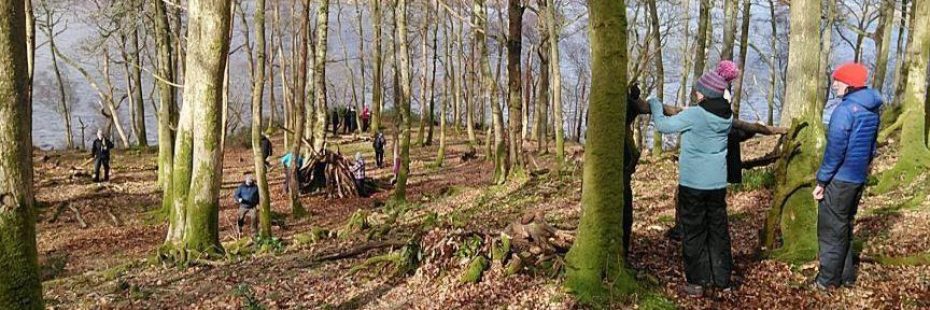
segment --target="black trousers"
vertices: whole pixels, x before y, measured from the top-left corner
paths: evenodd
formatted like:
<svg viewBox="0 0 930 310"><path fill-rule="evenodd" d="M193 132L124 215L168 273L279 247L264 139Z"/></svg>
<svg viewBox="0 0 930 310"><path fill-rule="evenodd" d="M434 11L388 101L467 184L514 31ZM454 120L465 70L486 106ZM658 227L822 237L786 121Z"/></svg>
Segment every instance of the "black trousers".
<svg viewBox="0 0 930 310"><path fill-rule="evenodd" d="M852 242L855 217L862 194L864 186L860 184L848 183L840 181L832 181L825 189L824 199L819 203L818 222L818 237L820 266L817 282L825 286L838 286L842 284L853 284L856 280L856 272Z"/></svg>
<svg viewBox="0 0 930 310"><path fill-rule="evenodd" d="M683 235L682 247L687 281L692 284L703 285L714 285L722 288L729 287L733 265L726 207L726 189L712 190L700 190L679 185L678 201L681 213L680 218Z"/></svg>
<svg viewBox="0 0 930 310"><path fill-rule="evenodd" d="M375 154L376 164L378 168L382 168L384 165L384 150L382 149L377 149L376 147L375 152Z"/></svg>
<svg viewBox="0 0 930 310"><path fill-rule="evenodd" d="M102 167L104 171L104 176L103 180L109 180L110 166L109 161L111 160L107 157L99 157L95 159L94 177L93 178L94 182L100 181L100 171Z"/></svg>

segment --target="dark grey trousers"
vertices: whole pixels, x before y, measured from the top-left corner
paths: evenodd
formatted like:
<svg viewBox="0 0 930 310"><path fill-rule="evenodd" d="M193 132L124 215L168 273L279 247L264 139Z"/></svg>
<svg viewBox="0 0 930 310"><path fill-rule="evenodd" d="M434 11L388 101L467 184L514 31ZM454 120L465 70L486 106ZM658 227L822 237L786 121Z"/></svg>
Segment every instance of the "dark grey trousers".
<svg viewBox="0 0 930 310"><path fill-rule="evenodd" d="M825 286L838 286L842 284L853 284L856 280L856 270L852 242L855 217L862 194L864 186L860 184L848 183L840 181L832 181L825 189L824 199L819 203L818 226L818 233L820 268L817 278L818 283Z"/></svg>
<svg viewBox="0 0 930 310"><path fill-rule="evenodd" d="M726 208L726 189L712 190L699 190L679 185L678 200L680 208L680 221L683 234L682 247L687 281L692 284L703 285L712 285L723 288L729 287L733 264L731 248L731 241L728 229L728 220Z"/></svg>

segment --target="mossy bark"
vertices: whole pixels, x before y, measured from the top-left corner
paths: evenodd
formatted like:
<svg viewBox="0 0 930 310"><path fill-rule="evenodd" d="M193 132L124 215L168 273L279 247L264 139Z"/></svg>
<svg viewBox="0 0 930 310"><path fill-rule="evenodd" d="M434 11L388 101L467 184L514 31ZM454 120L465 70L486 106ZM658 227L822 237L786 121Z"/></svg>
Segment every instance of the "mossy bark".
<svg viewBox="0 0 930 310"><path fill-rule="evenodd" d="M260 203L258 207L260 224L259 237L264 239L272 237L271 222L270 194L265 162L261 147L262 133L262 112L265 77L266 46L265 37L265 0L256 0L254 18L256 40L255 45L255 60L253 74L252 101L252 119L251 138L256 180L259 190Z"/></svg>
<svg viewBox="0 0 930 310"><path fill-rule="evenodd" d="M32 124L31 115L30 82L26 24L25 1L5 1L0 1L0 142L3 146L0 150L0 271L0 305L12 309L43 309L42 291L37 254L35 221L36 217L33 183L31 132Z"/></svg>
<svg viewBox="0 0 930 310"><path fill-rule="evenodd" d="M582 201L582 214L575 243L567 254L566 287L583 302L596 302L605 300L611 292L628 292L636 286L634 281L624 266L622 240L623 162L624 153L616 150L617 141L622 141L627 133L624 126L617 126L617 120L625 119L627 87L627 50L625 1L607 0L589 0L592 60L592 80L590 110L584 157Z"/></svg>
<svg viewBox="0 0 930 310"><path fill-rule="evenodd" d="M888 64L892 41L892 31L894 27L896 0L881 0L880 24L876 32L877 37L875 39L878 53L875 65L875 71L873 75L873 88L881 93L883 91L888 69Z"/></svg>
<svg viewBox="0 0 930 310"><path fill-rule="evenodd" d="M305 123L307 118L306 111L306 100L307 94L305 89L307 85L307 67L309 44L309 22L310 0L305 0L299 14L298 47L296 65L293 72L295 76L293 93L292 126L294 134L293 133L289 148L290 152L295 158L291 165L284 169L290 169L290 177L288 184L288 192L292 216L296 218L301 218L305 217L309 214L299 200L299 185L297 181L297 173L296 156L301 155L302 140L305 134Z"/></svg>
<svg viewBox="0 0 930 310"><path fill-rule="evenodd" d="M174 134L171 128L176 121L176 114L175 93L171 86L165 80L174 82L174 63L172 59L172 40L166 5L163 1L152 1L155 13L153 17L154 23L154 34L156 45L156 73L162 80L156 79L159 106L158 115L158 145L159 149L158 158L158 183L166 194L165 198L171 198L167 190L170 185L172 167L173 163L172 159L174 151L173 145L174 141Z"/></svg>
<svg viewBox="0 0 930 310"><path fill-rule="evenodd" d="M545 18L539 18L539 32L540 43L537 50L540 71L536 99L535 122L534 130L536 140L537 152L541 154L548 154L548 119L550 98L551 58L550 45L553 41L550 38L550 32L546 29L551 26ZM538 0L538 8L541 15L548 11L548 5L546 0Z"/></svg>
<svg viewBox="0 0 930 310"><path fill-rule="evenodd" d="M128 36L129 42L129 46L132 50L128 52L130 72L131 77L130 81L132 84L130 88L131 92L131 98L133 117L133 129L137 139L137 146L146 147L148 146L145 118L144 102L142 92L142 70L141 51L139 43L139 36L138 29L136 26Z"/></svg>
<svg viewBox="0 0 930 310"><path fill-rule="evenodd" d="M911 42L908 47L906 83L902 100L900 120L901 124L901 140L907 143L900 143L900 155L894 167L881 176L877 192L886 192L898 186L909 184L919 175L930 169L930 125L928 121L927 104L927 81L928 61L930 57L930 26L925 22L919 22L912 25L913 29ZM930 3L919 1L914 3L914 12L916 20L927 21L930 17Z"/></svg>
<svg viewBox="0 0 930 310"><path fill-rule="evenodd" d="M230 29L231 9L229 0L191 0L188 8L189 18L186 84L184 91L185 104L182 112L171 189L173 195L172 222L167 243L185 253L198 253L217 254L223 252L219 240L218 213L218 202L222 170L222 148L220 144L223 129L221 119L222 89L229 45L227 38Z"/></svg>
<svg viewBox="0 0 930 310"><path fill-rule="evenodd" d="M821 0L796 0L791 3L791 17L790 50L788 66L786 105L782 117L782 124L790 125L792 129L783 144L782 156L777 163L776 177L777 183L772 209L767 222L765 236L767 249L773 249L776 226L780 226L782 241L782 247L773 253L776 257L789 262L800 262L814 259L818 249L816 228L817 218L817 202L812 198L811 193L815 184L814 176L819 166L825 141L824 129L820 117L823 102L818 96L818 89L822 81L818 71L809 69L819 67Z"/></svg>
<svg viewBox="0 0 930 310"><path fill-rule="evenodd" d="M382 25L381 0L371 0L371 9L373 33L373 44L372 51L373 73L371 123L370 133L373 136L380 131L381 123L381 108L383 99L382 95L383 79L382 39Z"/></svg>
<svg viewBox="0 0 930 310"><path fill-rule="evenodd" d="M409 172L410 156L409 148L410 144L410 132L411 124L410 107L411 95L410 74L409 70L410 64L408 49L407 32L407 6L405 0L398 0L395 5L395 28L397 45L399 47L395 54L399 68L400 86L401 91L399 104L397 108L400 118L400 134L399 138L400 146L400 168L398 173L395 187L394 198L397 201L406 201L406 189Z"/></svg>

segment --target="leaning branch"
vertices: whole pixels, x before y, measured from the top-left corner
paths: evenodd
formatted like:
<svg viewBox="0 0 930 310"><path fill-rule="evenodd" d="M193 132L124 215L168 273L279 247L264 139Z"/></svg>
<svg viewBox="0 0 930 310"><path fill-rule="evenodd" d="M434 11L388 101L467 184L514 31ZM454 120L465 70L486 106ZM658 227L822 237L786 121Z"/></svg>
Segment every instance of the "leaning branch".
<svg viewBox="0 0 930 310"><path fill-rule="evenodd" d="M733 123L733 127L753 134L770 135L783 135L788 132L787 128L770 126L761 124L748 122L737 119L734 119ZM648 103L642 99L636 100L639 114L651 114ZM665 115L670 116L675 115L683 111L683 109L675 106L663 105L664 113Z"/></svg>

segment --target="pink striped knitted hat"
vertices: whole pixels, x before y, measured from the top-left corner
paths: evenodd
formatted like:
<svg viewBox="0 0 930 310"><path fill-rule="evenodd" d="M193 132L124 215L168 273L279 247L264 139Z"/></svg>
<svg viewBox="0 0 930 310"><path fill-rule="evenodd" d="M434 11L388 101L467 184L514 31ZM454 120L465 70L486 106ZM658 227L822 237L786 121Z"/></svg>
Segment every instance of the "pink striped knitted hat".
<svg viewBox="0 0 930 310"><path fill-rule="evenodd" d="M728 60L724 60L720 62L715 70L704 73L694 86L696 91L700 92L702 94L707 98L722 98L726 89L729 87L730 83L738 77L740 73L740 71L734 62Z"/></svg>

